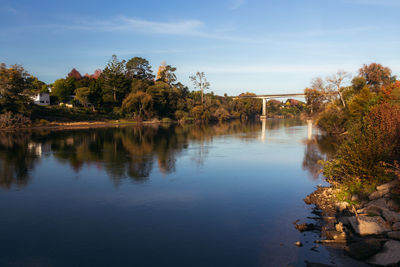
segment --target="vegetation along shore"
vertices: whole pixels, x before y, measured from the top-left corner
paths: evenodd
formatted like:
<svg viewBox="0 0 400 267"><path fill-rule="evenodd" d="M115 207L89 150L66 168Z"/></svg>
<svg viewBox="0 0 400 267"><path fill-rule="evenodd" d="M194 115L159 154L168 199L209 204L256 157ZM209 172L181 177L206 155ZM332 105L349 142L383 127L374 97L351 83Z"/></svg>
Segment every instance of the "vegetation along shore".
<svg viewBox="0 0 400 267"><path fill-rule="evenodd" d="M314 205L314 213L320 216L317 224L297 224L296 228L302 231L319 229L323 239L317 242L343 249L352 257L374 265L385 266L397 266L400 262L400 92L400 83L387 67L374 63L362 66L357 77L353 78L350 86L342 87L341 83L350 76L343 71L325 80L318 78L313 81L311 88L306 89L308 96L307 101L309 114L315 121L324 134L335 140L335 153L325 160L320 162L323 174L331 186L322 186L305 198L305 203ZM335 98L327 97L326 93L333 89L328 84L333 81L339 96Z"/></svg>
<svg viewBox="0 0 400 267"><path fill-rule="evenodd" d="M81 75L75 68L64 78L58 79L51 84L46 84L35 77L26 72L22 66L16 65L8 66L2 62L0 66L0 83L1 89L0 107L1 111L0 120L0 128L6 128L29 127L33 125L47 125L53 122L90 121L128 120L137 122L148 121L225 121L233 119L255 119L261 114L262 102L258 99L237 99L227 95L219 96L209 91L210 85L202 71L190 77L196 90L191 92L188 87L178 81L175 74L176 68L168 65L164 62L158 67L157 75L153 75L152 68L146 59L138 57L120 61L114 54L103 70L97 70L91 75L87 74ZM269 101L267 108L270 117L295 117L305 111L305 103L294 99L290 99L285 102L274 100ZM254 95L249 92L241 95Z"/></svg>

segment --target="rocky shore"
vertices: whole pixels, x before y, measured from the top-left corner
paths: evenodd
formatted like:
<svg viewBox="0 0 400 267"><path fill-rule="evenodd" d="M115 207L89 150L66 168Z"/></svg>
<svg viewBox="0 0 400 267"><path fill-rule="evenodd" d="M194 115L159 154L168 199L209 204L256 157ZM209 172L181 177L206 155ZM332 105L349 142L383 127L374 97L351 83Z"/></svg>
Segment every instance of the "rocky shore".
<svg viewBox="0 0 400 267"><path fill-rule="evenodd" d="M355 259L372 265L381 266L400 266L400 180L396 179L388 183L378 186L374 192L364 199L359 199L359 196L353 195L348 202L337 200L337 196L340 190L331 187L318 186L316 190L304 199L307 204L314 205L314 212L318 217L316 224L296 224L296 228L300 231L312 231L316 229L320 230L322 239L315 242L345 250L346 254Z"/></svg>

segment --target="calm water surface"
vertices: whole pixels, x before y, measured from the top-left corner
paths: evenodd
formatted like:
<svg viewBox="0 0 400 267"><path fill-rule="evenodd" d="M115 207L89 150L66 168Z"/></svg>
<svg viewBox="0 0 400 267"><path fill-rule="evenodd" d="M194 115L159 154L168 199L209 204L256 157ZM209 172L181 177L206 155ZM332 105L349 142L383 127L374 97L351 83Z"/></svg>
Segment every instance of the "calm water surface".
<svg viewBox="0 0 400 267"><path fill-rule="evenodd" d="M301 200L323 181L317 175L317 161L325 157L324 148L328 144L317 143L317 138L308 136L307 124L294 120L267 120L263 131L261 123L234 123L203 126L193 125L183 126L169 125L138 127L100 128L95 129L17 132L0 132L0 266L289 266L305 266L305 260L329 263L333 260L323 246L312 249L317 234L309 233L305 235L296 231L292 223L297 219L306 222L311 210ZM299 249L293 244L300 239L305 245Z"/></svg>

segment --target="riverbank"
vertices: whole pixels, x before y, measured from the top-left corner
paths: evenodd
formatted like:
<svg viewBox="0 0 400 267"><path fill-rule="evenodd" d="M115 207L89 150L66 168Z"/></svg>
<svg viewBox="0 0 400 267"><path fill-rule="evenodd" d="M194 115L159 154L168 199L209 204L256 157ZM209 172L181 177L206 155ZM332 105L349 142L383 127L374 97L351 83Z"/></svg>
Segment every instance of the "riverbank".
<svg viewBox="0 0 400 267"><path fill-rule="evenodd" d="M0 131L20 130L41 129L69 129L90 128L108 127L117 126L134 125L138 125L145 124L143 125L166 123L177 123L177 121L168 120L163 120L161 121L156 119L148 121L143 121L127 120L116 120L94 121L87 121L65 122L50 122L33 124L28 126L15 128L11 127L5 128L0 128Z"/></svg>
<svg viewBox="0 0 400 267"><path fill-rule="evenodd" d="M314 205L314 214L318 215L317 224L299 224L295 227L301 231L305 231L319 229L322 239L315 242L339 249L344 250L346 254L354 259L370 264L381 266L397 266L400 262L400 205L399 201L400 191L400 177L388 183L377 186L375 191L369 195L366 199L359 199L359 196L353 195L349 201L338 201L338 195L342 193L341 189L330 186L318 186L316 190L304 199L305 203L310 205Z"/></svg>

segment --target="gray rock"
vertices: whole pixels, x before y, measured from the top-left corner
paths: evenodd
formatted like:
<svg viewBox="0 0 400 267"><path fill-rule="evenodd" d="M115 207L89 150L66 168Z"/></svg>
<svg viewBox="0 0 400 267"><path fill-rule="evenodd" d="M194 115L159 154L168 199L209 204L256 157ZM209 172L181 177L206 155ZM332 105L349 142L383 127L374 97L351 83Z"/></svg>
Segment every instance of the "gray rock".
<svg viewBox="0 0 400 267"><path fill-rule="evenodd" d="M377 215L381 215L382 209L383 208L373 205L369 205L371 206L367 206L361 209L357 210L357 213L362 214Z"/></svg>
<svg viewBox="0 0 400 267"><path fill-rule="evenodd" d="M345 231L345 227L341 221L339 221L335 226L336 231L340 232L344 232Z"/></svg>
<svg viewBox="0 0 400 267"><path fill-rule="evenodd" d="M387 234L389 238L394 239L400 240L400 231L391 231L393 232L388 232ZM400 251L399 252L400 254Z"/></svg>
<svg viewBox="0 0 400 267"><path fill-rule="evenodd" d="M387 205L390 210L396 211L400 211L400 205L395 201L391 199L387 201Z"/></svg>
<svg viewBox="0 0 400 267"><path fill-rule="evenodd" d="M392 225L392 230L395 231L400 231L400 222L397 222Z"/></svg>
<svg viewBox="0 0 400 267"><path fill-rule="evenodd" d="M303 244L299 241L298 241L294 244L299 247L303 246Z"/></svg>
<svg viewBox="0 0 400 267"><path fill-rule="evenodd" d="M344 217L339 217L337 220L341 223L346 226L350 226L351 225L349 219L351 217L346 217L342 216Z"/></svg>
<svg viewBox="0 0 400 267"><path fill-rule="evenodd" d="M387 203L385 198L378 198L380 199L373 200L365 204L365 207L368 207L374 205L372 206L376 206L380 208L381 209L388 209Z"/></svg>
<svg viewBox="0 0 400 267"><path fill-rule="evenodd" d="M381 198L391 191L389 189L385 189L383 190L379 190L374 192L370 194L368 198L371 200L373 200Z"/></svg>
<svg viewBox="0 0 400 267"><path fill-rule="evenodd" d="M369 263L382 266L395 265L399 263L400 261L400 252L399 254L400 248L400 242L398 241L390 240L385 243L382 251L371 257L371 259L367 262Z"/></svg>
<svg viewBox="0 0 400 267"><path fill-rule="evenodd" d="M362 239L364 240L360 240L357 242L351 243L346 249L347 254L353 258L359 260L365 260L375 254L381 251L382 249L382 244L379 240L375 239Z"/></svg>
<svg viewBox="0 0 400 267"><path fill-rule="evenodd" d="M395 187L399 184L399 180L395 179L397 180L394 180L390 182L386 183L376 187L377 190L379 191L383 191L390 190Z"/></svg>
<svg viewBox="0 0 400 267"><path fill-rule="evenodd" d="M326 238L330 240L345 240L346 238L346 234L345 232L341 232L332 230L327 230L329 231L325 231Z"/></svg>
<svg viewBox="0 0 400 267"><path fill-rule="evenodd" d="M389 223L385 222L380 216L369 217L367 216L359 216L358 219L354 216L349 218L350 223L352 227L356 233L363 236L366 235L376 235L391 231L391 227Z"/></svg>
<svg viewBox="0 0 400 267"><path fill-rule="evenodd" d="M382 211L382 216L387 220L385 221L392 222L399 222L400 220L400 214L396 212L385 209L383 210Z"/></svg>

